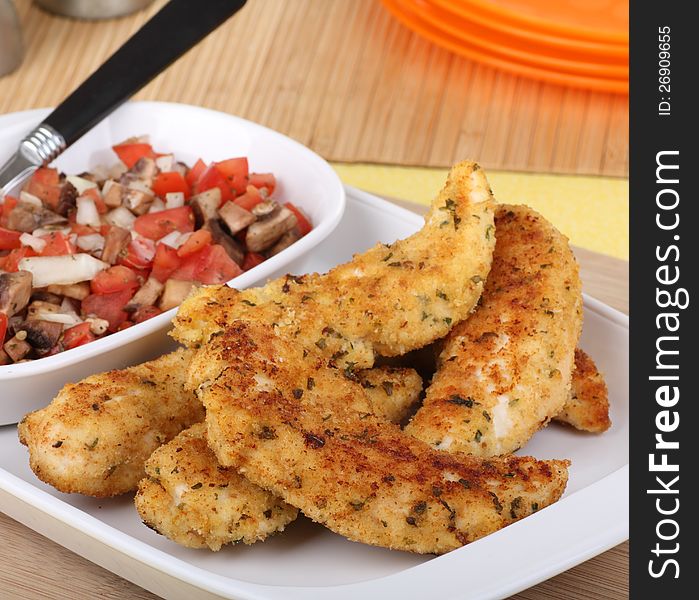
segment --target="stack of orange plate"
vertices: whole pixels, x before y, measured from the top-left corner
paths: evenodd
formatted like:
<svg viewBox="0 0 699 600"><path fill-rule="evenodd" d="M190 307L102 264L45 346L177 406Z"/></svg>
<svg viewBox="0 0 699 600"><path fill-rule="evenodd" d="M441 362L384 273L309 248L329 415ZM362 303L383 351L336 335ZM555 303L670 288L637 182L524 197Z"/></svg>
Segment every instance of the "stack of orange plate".
<svg viewBox="0 0 699 600"><path fill-rule="evenodd" d="M387 9L404 24L425 38L460 55L524 76L568 86L617 93L628 93L628 0L382 0Z"/></svg>

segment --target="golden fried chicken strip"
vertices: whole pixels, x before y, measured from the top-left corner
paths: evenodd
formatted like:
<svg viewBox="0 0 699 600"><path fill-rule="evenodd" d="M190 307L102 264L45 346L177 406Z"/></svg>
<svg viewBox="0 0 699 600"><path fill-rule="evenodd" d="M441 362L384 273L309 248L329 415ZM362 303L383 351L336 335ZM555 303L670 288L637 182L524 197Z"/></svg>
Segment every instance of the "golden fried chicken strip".
<svg viewBox="0 0 699 600"><path fill-rule="evenodd" d="M252 544L280 531L297 516L298 510L272 494L251 483L234 469L222 467L207 444L205 423L199 423L182 432L169 442L158 448L145 463L147 477L141 480L135 499L135 505L144 523L156 531L185 546L195 548L209 548L217 552L224 544L239 542Z"/></svg>
<svg viewBox="0 0 699 600"><path fill-rule="evenodd" d="M188 547L218 550L225 544L240 542L251 544L279 531L296 518L298 511L276 496L251 483L234 469L221 466L206 442L206 426L202 423L193 426L156 450L146 462L145 469L148 476L141 480L135 500L136 508L145 524L174 541ZM357 378L378 417L400 422L418 399L422 388L422 380L413 369L396 369L389 367L364 370L358 373Z"/></svg>
<svg viewBox="0 0 699 600"><path fill-rule="evenodd" d="M578 348L575 352L575 368L572 376L571 393L564 406L563 410L553 420L568 424L579 430L597 433L605 432L611 425L609 414L608 390L602 374L598 370L593 360L582 350Z"/></svg>
<svg viewBox="0 0 699 600"><path fill-rule="evenodd" d="M313 519L354 541L422 553L444 553L488 534L558 500L567 482L567 461L540 461L525 457L486 459L440 452L372 415L370 404L360 384L341 370L330 366L318 351L306 351L268 325L251 320L235 322L196 353L189 370L188 383L205 403L208 442L221 464L235 468L250 481L274 493Z"/></svg>
<svg viewBox="0 0 699 600"><path fill-rule="evenodd" d="M446 339L438 360L438 368L428 389L422 406L406 428L406 432L428 443L435 449L464 452L478 456L495 456L513 452L524 445L533 434L561 412L568 398L574 362L574 351L582 328L582 295L577 263L566 238L540 215L526 206L503 205L498 208L495 219L497 240L492 266L480 305L471 317L455 327Z"/></svg>
<svg viewBox="0 0 699 600"><path fill-rule="evenodd" d="M474 163L462 162L452 168L444 188L435 200L422 229L408 238L389 244L380 244L323 275L289 276L272 282L264 287L237 291L224 286L201 288L182 304L175 320L174 337L189 347L201 345L236 319L252 318L276 325L279 332L295 339L305 347L319 347L328 356L334 356L337 365L358 368L372 367L376 353L394 357L447 335L453 324L467 317L478 301L490 268L495 240L492 193L482 169Z"/></svg>
<svg viewBox="0 0 699 600"><path fill-rule="evenodd" d="M186 392L183 387L186 370L192 353L183 348L158 359L125 369L93 375L76 384L67 384L48 406L25 416L18 426L20 441L29 448L31 468L40 479L61 491L99 497L115 496L135 489L144 472L143 463L157 447L171 439L186 427L203 420L204 412L202 405L191 392Z"/></svg>

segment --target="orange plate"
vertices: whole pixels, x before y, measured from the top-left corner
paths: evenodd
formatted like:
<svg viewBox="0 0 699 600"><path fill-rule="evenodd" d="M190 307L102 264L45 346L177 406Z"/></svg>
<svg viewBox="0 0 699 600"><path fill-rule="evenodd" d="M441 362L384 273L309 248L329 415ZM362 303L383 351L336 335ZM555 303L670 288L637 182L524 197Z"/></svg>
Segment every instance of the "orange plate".
<svg viewBox="0 0 699 600"><path fill-rule="evenodd" d="M453 18L462 18L492 30L507 34L524 42L536 43L553 49L568 50L585 53L591 56L598 56L610 59L615 58L620 60L627 61L629 56L628 43L607 43L584 39L580 39L538 31L521 26L500 18L494 18L479 10L464 10L460 12L453 7L454 0L426 0L428 4L432 4L436 8L442 10L443 14L449 15Z"/></svg>
<svg viewBox="0 0 699 600"><path fill-rule="evenodd" d="M507 71L518 75L562 85L593 90L624 94L628 92L628 80L608 78L588 77L552 70L547 70L496 56L485 52L481 49L456 38L426 23L407 11L401 10L395 0L382 0L385 7L402 23L420 35L440 46L463 56Z"/></svg>
<svg viewBox="0 0 699 600"><path fill-rule="evenodd" d="M561 36L628 45L629 13L629 0L450 0L450 11L468 18L475 12L479 12L498 22L506 21L524 28L551 33Z"/></svg>
<svg viewBox="0 0 699 600"><path fill-rule="evenodd" d="M396 0L397 5L406 11L412 12L416 17L453 36L493 54L538 67L587 76L609 78L628 78L628 63L616 59L602 60L598 57L590 57L584 53L556 50L534 43L522 43L507 34L492 30L446 13L425 0Z"/></svg>

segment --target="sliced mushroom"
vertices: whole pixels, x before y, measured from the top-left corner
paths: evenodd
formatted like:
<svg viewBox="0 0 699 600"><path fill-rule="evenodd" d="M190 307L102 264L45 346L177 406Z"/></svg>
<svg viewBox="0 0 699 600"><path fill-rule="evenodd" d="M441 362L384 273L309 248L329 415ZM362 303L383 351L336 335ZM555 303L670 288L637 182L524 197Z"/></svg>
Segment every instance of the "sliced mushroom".
<svg viewBox="0 0 699 600"><path fill-rule="evenodd" d="M230 201L224 204L218 211L221 218L228 228L231 234L234 235L249 226L257 220L254 214L238 205Z"/></svg>
<svg viewBox="0 0 699 600"><path fill-rule="evenodd" d="M211 232L213 243L221 245L224 249L230 258L240 266L242 266L244 259L244 251L240 244L232 237L226 233L217 219L210 219L202 228Z"/></svg>
<svg viewBox="0 0 699 600"><path fill-rule="evenodd" d="M37 318L42 314L61 313L60 304L60 300L58 304L41 300L34 300L29 306L27 312L27 319L33 319Z"/></svg>
<svg viewBox="0 0 699 600"><path fill-rule="evenodd" d="M100 259L114 266L122 250L126 248L131 239L130 232L126 229L116 226L109 227L109 229L105 237L104 247Z"/></svg>
<svg viewBox="0 0 699 600"><path fill-rule="evenodd" d="M3 349L12 360L13 362L17 362L23 359L31 352L32 348L25 338L27 333L22 330L7 342L4 344Z"/></svg>
<svg viewBox="0 0 699 600"><path fill-rule="evenodd" d="M268 257L274 256L282 251L287 248L302 237L298 231L297 228L293 228L285 233L266 253Z"/></svg>
<svg viewBox="0 0 699 600"><path fill-rule="evenodd" d="M285 233L295 227L297 223L297 219L293 212L283 206L279 212L266 219L257 221L248 227L246 237L246 243L247 247L250 252L259 252L270 247Z"/></svg>
<svg viewBox="0 0 699 600"><path fill-rule="evenodd" d="M27 202L19 202L9 213L7 219L7 228L11 230L30 233L39 227L40 222L43 209Z"/></svg>
<svg viewBox="0 0 699 600"><path fill-rule="evenodd" d="M67 217L70 211L76 207L76 200L79 194L76 188L69 182L67 182L62 186L58 204L56 208L56 213L61 216Z"/></svg>
<svg viewBox="0 0 699 600"><path fill-rule="evenodd" d="M107 180L102 189L103 198L105 205L111 208L115 208L121 206L124 193L124 186L112 180Z"/></svg>
<svg viewBox="0 0 699 600"><path fill-rule="evenodd" d="M125 191L123 195L123 202L125 206L135 214L140 216L147 213L154 199L154 194L138 189L134 189L129 187Z"/></svg>
<svg viewBox="0 0 699 600"><path fill-rule="evenodd" d="M140 306L154 305L163 290L164 286L159 280L151 276L147 280L144 284L136 293L123 309L127 312L135 312Z"/></svg>
<svg viewBox="0 0 699 600"><path fill-rule="evenodd" d="M154 159L144 156L137 161L129 171L129 173L137 176L137 178L146 181L150 181L155 177L157 170L157 166Z"/></svg>
<svg viewBox="0 0 699 600"><path fill-rule="evenodd" d="M31 301L33 305L36 302L59 306L61 305L62 300L61 296L54 292L50 292L47 287L46 289L35 289L31 296Z"/></svg>
<svg viewBox="0 0 699 600"><path fill-rule="evenodd" d="M32 292L32 274L25 271L19 271L14 273L4 273L0 274L0 311L9 317L11 317L25 308L29 302Z"/></svg>
<svg viewBox="0 0 699 600"><path fill-rule="evenodd" d="M28 319L23 323L23 330L26 331L26 340L39 354L43 354L47 352L58 342L63 330L63 325L60 323L42 320Z"/></svg>
<svg viewBox="0 0 699 600"><path fill-rule="evenodd" d="M75 284L63 285L51 285L47 287L47 291L50 293L81 301L90 295L90 284L87 282L80 282Z"/></svg>
<svg viewBox="0 0 699 600"><path fill-rule="evenodd" d="M158 306L163 312L175 307L182 303L187 297L193 288L197 286L196 282L168 279L165 284Z"/></svg>
<svg viewBox="0 0 699 600"><path fill-rule="evenodd" d="M278 213L282 207L278 203L272 200L268 200L259 203L255 205L252 209L252 214L259 219L263 219L271 217Z"/></svg>
<svg viewBox="0 0 699 600"><path fill-rule="evenodd" d="M216 187L193 196L190 200L194 215L197 228L199 228L210 220L218 218L218 209L221 202L221 190Z"/></svg>

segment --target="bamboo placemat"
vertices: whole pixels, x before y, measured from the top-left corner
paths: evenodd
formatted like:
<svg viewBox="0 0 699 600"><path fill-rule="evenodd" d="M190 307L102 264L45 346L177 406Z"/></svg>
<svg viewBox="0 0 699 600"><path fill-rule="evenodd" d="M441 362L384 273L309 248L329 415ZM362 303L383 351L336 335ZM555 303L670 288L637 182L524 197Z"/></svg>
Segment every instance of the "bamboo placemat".
<svg viewBox="0 0 699 600"><path fill-rule="evenodd" d="M143 90L137 97L197 104L243 116L292 136L330 160L374 162L426 166L448 166L460 158L475 158L487 168L530 171L628 176L628 97L569 89L516 77L456 56L421 39L390 17L378 0L249 0L243 11ZM89 23L51 16L37 8L28 0L16 0L25 38L27 52L23 64L14 74L0 79L0 113L57 104L165 2L158 0L146 11L121 19Z"/></svg>

